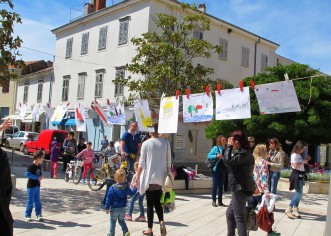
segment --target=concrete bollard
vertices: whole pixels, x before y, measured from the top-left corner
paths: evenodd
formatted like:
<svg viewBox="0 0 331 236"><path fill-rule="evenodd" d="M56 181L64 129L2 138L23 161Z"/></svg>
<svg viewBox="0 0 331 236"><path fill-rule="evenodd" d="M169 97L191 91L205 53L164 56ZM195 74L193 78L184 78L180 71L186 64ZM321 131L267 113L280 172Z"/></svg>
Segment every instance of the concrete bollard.
<svg viewBox="0 0 331 236"><path fill-rule="evenodd" d="M13 146L12 148L12 163L13 163L15 152L15 148Z"/></svg>

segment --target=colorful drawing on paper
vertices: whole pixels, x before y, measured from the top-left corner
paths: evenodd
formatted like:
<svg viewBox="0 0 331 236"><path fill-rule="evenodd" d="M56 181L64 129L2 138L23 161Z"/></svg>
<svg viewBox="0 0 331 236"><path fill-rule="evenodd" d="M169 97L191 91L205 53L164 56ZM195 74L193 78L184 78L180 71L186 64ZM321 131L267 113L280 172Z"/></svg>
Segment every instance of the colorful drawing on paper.
<svg viewBox="0 0 331 236"><path fill-rule="evenodd" d="M160 106L159 121L159 125L158 130L159 128L159 133L177 133L178 125L178 121L179 101L179 97L177 100L175 96L171 96L173 97L162 97L161 99Z"/></svg>
<svg viewBox="0 0 331 236"><path fill-rule="evenodd" d="M202 93L198 94L190 94L188 99L186 95L182 95L183 103L183 119L184 123L195 122L204 122L212 120L213 116L213 100L211 95L208 96L206 93Z"/></svg>
<svg viewBox="0 0 331 236"><path fill-rule="evenodd" d="M112 123L112 124L121 125L125 125L126 121L125 120L124 103L109 103L111 104L107 105L107 115L108 121Z"/></svg>
<svg viewBox="0 0 331 236"><path fill-rule="evenodd" d="M143 131L152 132L154 131L152 118L151 117L151 112L149 108L149 105L147 100L142 100L138 101L138 100L134 102L134 111L137 123L138 123L139 131Z"/></svg>
<svg viewBox="0 0 331 236"><path fill-rule="evenodd" d="M266 84L258 85L255 86L255 92L258 102L261 114L272 114L279 113L296 112L300 112L301 110L296 93L292 80L288 81L288 82L284 81Z"/></svg>
<svg viewBox="0 0 331 236"><path fill-rule="evenodd" d="M219 95L217 91L215 91L216 101L216 120L221 120L242 119L251 118L250 100L249 89L248 87L244 87L242 92L239 88L223 90L222 89Z"/></svg>
<svg viewBox="0 0 331 236"><path fill-rule="evenodd" d="M104 111L100 104L98 103L92 103L91 105L92 107L99 116L101 121L102 121L105 126L112 127L112 123L108 121L107 115Z"/></svg>
<svg viewBox="0 0 331 236"><path fill-rule="evenodd" d="M86 132L86 121L85 108L82 104L78 103L80 104L75 104L75 114L76 130L82 132Z"/></svg>
<svg viewBox="0 0 331 236"><path fill-rule="evenodd" d="M55 110L51 119L52 123L54 121L61 122L64 116L67 111L67 105L58 105Z"/></svg>

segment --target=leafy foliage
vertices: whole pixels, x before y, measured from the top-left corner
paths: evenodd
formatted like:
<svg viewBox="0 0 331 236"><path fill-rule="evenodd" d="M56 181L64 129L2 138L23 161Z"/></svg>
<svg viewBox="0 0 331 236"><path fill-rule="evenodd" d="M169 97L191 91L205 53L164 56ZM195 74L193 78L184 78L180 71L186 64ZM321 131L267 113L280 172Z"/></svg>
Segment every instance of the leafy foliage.
<svg viewBox="0 0 331 236"><path fill-rule="evenodd" d="M21 60L17 60L16 56L20 55L19 54L18 50L20 47L22 42L21 38L17 36L13 36L14 31L13 27L15 23L22 23L21 20L20 15L14 12L8 11L3 8L0 11L0 54L1 52L0 59L0 86L8 82L10 78L15 78L16 76L9 67L10 66L13 68L20 68L24 66L24 62ZM0 0L0 4L8 4L9 8L13 11L14 5L12 4L12 0Z"/></svg>
<svg viewBox="0 0 331 236"><path fill-rule="evenodd" d="M252 115L251 119L231 121L214 121L206 130L208 138L215 138L217 134L229 134L229 130L237 130L241 129L245 131L256 138L258 142L263 142L269 138L274 137L278 138L283 143L284 140L305 140L310 144L331 143L331 137L330 133L331 127L331 76L316 76L319 72L310 68L306 65L298 64L293 64L288 66L280 65L272 68L268 68L266 73L262 73L250 78L245 78L244 83L249 86L249 80L253 80L256 85L276 82L284 80L284 74L287 73L290 79L309 77L308 78L294 81L294 85L301 109L301 112L284 113L267 115L261 115L259 109L257 100L254 92L251 88L250 94L251 98L251 107ZM310 76L314 76L313 78L309 79ZM216 134L215 130L219 131Z"/></svg>
<svg viewBox="0 0 331 236"><path fill-rule="evenodd" d="M178 6L168 8L169 14L158 13L154 17L154 21L158 31L144 33L140 38L132 38L131 41L137 48L137 55L132 58L132 63L126 65L129 72L143 76L137 80L130 76L125 79L116 78L114 81L128 87L133 94L145 99L156 98L160 98L163 92L169 95L174 95L175 90L179 90L181 94L185 93L185 89L189 88L191 92L204 91L205 86L212 83L208 76L213 73L213 69L194 62L195 58L209 58L213 52L221 53L221 47L218 45L213 45L205 40L192 37L194 32L204 32L210 30L210 19L202 12L198 11L196 6L182 3Z"/></svg>

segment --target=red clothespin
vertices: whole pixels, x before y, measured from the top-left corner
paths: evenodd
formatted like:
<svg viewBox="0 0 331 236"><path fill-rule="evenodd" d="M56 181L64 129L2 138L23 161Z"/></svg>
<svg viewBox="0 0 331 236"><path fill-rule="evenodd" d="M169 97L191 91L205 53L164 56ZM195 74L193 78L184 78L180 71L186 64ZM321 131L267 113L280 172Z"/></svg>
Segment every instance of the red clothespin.
<svg viewBox="0 0 331 236"><path fill-rule="evenodd" d="M176 101L178 99L179 95L179 90L176 90Z"/></svg>
<svg viewBox="0 0 331 236"><path fill-rule="evenodd" d="M190 91L191 90L187 89L185 90L187 98L188 99L189 99Z"/></svg>
<svg viewBox="0 0 331 236"><path fill-rule="evenodd" d="M68 107L70 105L70 101L69 103L68 101L66 106Z"/></svg>
<svg viewBox="0 0 331 236"><path fill-rule="evenodd" d="M253 80L250 80L250 84L253 90L255 90L255 85Z"/></svg>
<svg viewBox="0 0 331 236"><path fill-rule="evenodd" d="M107 98L106 100L108 105L110 105L110 100Z"/></svg>
<svg viewBox="0 0 331 236"><path fill-rule="evenodd" d="M240 80L239 85L241 93L242 91L243 93L243 87L244 83L243 80Z"/></svg>
<svg viewBox="0 0 331 236"><path fill-rule="evenodd" d="M205 88L205 89L207 96L209 96L210 90L209 86L207 85Z"/></svg>
<svg viewBox="0 0 331 236"><path fill-rule="evenodd" d="M97 104L98 104L97 100L95 98L94 103Z"/></svg>
<svg viewBox="0 0 331 236"><path fill-rule="evenodd" d="M220 92L221 88L221 84L217 84L216 88L217 86L217 91L220 96L221 90Z"/></svg>

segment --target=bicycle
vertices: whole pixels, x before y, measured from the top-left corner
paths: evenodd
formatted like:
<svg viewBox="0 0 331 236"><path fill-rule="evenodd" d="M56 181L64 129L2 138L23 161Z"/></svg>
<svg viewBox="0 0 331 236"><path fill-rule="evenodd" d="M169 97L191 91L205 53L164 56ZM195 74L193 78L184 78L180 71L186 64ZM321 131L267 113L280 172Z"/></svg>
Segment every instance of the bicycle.
<svg viewBox="0 0 331 236"><path fill-rule="evenodd" d="M65 173L65 181L68 182L71 178L73 181L73 183L77 185L80 181L82 176L83 163L84 162L80 159L78 157L76 161L73 160L69 162L71 163L67 163L67 167Z"/></svg>

